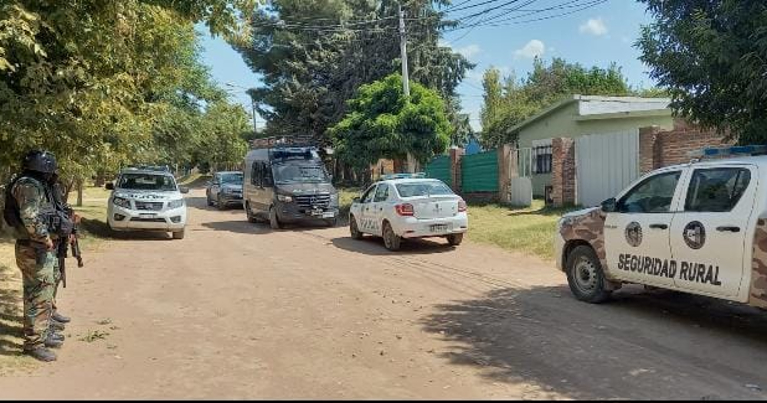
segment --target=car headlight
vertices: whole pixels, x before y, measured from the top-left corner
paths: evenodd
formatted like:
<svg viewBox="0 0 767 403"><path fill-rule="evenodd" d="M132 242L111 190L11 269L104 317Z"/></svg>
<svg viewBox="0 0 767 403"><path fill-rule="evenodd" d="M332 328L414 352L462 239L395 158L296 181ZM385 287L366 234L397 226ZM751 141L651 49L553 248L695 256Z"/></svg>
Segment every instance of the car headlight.
<svg viewBox="0 0 767 403"><path fill-rule="evenodd" d="M293 199L291 196L279 194L277 196L278 201L284 202L288 203L293 201Z"/></svg>
<svg viewBox="0 0 767 403"><path fill-rule="evenodd" d="M120 197L115 196L113 199L113 204L120 207L128 209L130 208L130 202L128 199Z"/></svg>
<svg viewBox="0 0 767 403"><path fill-rule="evenodd" d="M174 200L169 203L169 209L174 209L182 207L185 203L184 199L180 199L178 200Z"/></svg>

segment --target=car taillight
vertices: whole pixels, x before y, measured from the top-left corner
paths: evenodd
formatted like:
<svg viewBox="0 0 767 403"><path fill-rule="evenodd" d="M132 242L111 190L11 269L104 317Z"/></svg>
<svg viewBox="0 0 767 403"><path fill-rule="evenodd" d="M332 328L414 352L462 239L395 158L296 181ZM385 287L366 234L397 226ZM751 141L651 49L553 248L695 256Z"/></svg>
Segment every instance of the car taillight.
<svg viewBox="0 0 767 403"><path fill-rule="evenodd" d="M403 216L413 216L414 214L414 208L412 204L406 203L404 204L400 204L395 206L398 215Z"/></svg>
<svg viewBox="0 0 767 403"><path fill-rule="evenodd" d="M465 201L464 200L460 200L458 203L458 211L461 212L466 212L467 210L467 205Z"/></svg>

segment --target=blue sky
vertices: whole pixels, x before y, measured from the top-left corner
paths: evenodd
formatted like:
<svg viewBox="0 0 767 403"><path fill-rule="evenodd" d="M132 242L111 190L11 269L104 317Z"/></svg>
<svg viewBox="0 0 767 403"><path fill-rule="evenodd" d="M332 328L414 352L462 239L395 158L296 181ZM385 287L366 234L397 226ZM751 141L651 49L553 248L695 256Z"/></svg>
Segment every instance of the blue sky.
<svg viewBox="0 0 767 403"><path fill-rule="evenodd" d="M584 65L606 67L613 61L620 65L631 86L646 87L653 84L646 74L647 67L637 60L640 52L632 46L639 34L640 25L650 22L643 5L633 0L609 0L605 3L576 13L547 20L507 26L479 26L469 31L463 30L444 34L443 42L465 55L478 66L468 76L458 89L464 110L472 115L472 125L479 130L478 115L482 101L481 78L482 72L491 66L498 67L504 73L514 72L518 78L525 77L531 68L535 54L549 61L553 57L561 57L570 62L578 62ZM222 39L204 36L202 44L204 48L203 60L210 67L214 79L223 84L228 83L247 88L258 85L259 79L245 64L239 54L229 47ZM233 88L232 95L250 110L249 97L240 89ZM528 8L543 8L548 5L561 4L563 0L539 0ZM482 7L456 12L454 17L469 14L483 8ZM474 0L467 4L478 4L481 0ZM263 125L263 120L259 118L259 125Z"/></svg>

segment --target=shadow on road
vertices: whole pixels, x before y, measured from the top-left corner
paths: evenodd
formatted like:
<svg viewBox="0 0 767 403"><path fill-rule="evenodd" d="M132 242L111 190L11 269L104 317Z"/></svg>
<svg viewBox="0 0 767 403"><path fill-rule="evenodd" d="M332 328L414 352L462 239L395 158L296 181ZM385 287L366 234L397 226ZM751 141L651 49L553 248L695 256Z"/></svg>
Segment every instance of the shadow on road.
<svg viewBox="0 0 767 403"><path fill-rule="evenodd" d="M22 316L22 297L21 284L17 287L8 286L12 281L14 268L0 265L0 280L5 284L0 290L0 356L22 356L23 337Z"/></svg>
<svg viewBox="0 0 767 403"><path fill-rule="evenodd" d="M744 384L767 385L767 374L760 370L767 355L767 313L745 306L735 306L722 301L665 291L644 292L641 288L617 292L613 301L602 305L591 305L574 300L566 287L540 287L531 289L495 289L480 298L436 306L436 312L422 319L424 329L454 343L447 351L437 353L452 364L476 367L492 382L535 384L543 390L576 399L647 398L695 399L728 398L765 398ZM540 398L540 394L525 397Z"/></svg>
<svg viewBox="0 0 767 403"><path fill-rule="evenodd" d="M403 240L399 251L393 252L387 250L384 245L383 239L378 237L366 236L360 240L356 240L350 237L333 238L331 242L336 247L347 251L377 256L378 255L384 255L399 254L412 255L442 253L447 253L456 249L448 244L424 239Z"/></svg>

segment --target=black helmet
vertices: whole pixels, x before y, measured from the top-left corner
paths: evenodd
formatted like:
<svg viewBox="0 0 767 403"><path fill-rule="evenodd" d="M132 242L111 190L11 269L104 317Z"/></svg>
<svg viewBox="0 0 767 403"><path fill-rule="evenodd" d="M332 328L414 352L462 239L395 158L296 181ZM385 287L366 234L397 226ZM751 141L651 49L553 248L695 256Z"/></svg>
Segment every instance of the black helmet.
<svg viewBox="0 0 767 403"><path fill-rule="evenodd" d="M26 154L22 160L22 167L24 170L38 172L44 174L55 174L57 170L57 163L54 155L48 151L34 150Z"/></svg>

